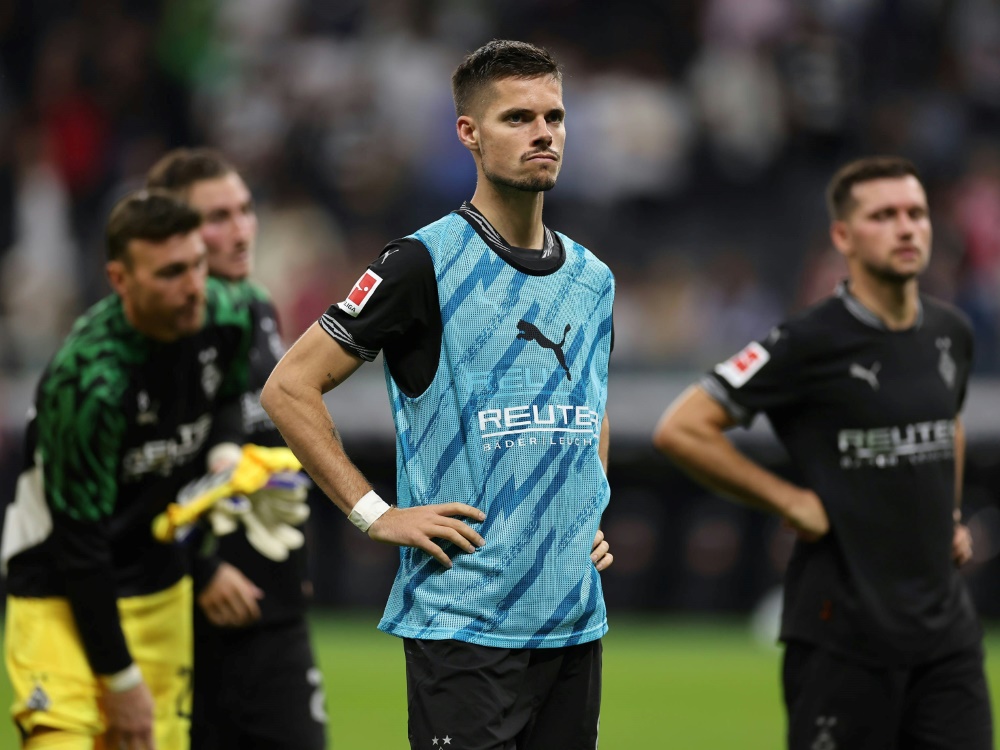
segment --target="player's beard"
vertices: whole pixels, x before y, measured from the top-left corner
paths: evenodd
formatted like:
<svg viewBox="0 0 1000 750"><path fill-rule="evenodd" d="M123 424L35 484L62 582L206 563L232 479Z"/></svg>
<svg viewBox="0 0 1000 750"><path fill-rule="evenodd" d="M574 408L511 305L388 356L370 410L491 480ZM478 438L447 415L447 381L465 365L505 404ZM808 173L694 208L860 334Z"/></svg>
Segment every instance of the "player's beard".
<svg viewBox="0 0 1000 750"><path fill-rule="evenodd" d="M551 190L556 184L556 174L544 174L517 179L505 177L492 172L484 164L483 169L484 175L494 186L524 192L545 192Z"/></svg>
<svg viewBox="0 0 1000 750"><path fill-rule="evenodd" d="M889 284L893 284L901 286L921 275L927 266L926 261L920 268L914 271L901 272L891 267L888 263L884 264L865 263L865 269L869 275L881 282Z"/></svg>
<svg viewBox="0 0 1000 750"><path fill-rule="evenodd" d="M535 193L548 191L554 188L557 180L557 173L543 173L520 178L515 178L503 176L493 171L488 164L485 149L482 155L482 165L483 173L487 180L497 188L526 192L531 192Z"/></svg>

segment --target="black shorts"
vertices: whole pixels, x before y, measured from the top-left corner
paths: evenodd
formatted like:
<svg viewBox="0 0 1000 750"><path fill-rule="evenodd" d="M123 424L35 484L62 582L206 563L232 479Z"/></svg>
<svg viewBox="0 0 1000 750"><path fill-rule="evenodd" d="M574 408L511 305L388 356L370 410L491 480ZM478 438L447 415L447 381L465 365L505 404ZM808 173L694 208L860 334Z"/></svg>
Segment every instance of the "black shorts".
<svg viewBox="0 0 1000 750"><path fill-rule="evenodd" d="M408 731L412 750L445 750L452 747L471 750L593 750L597 745L601 696L602 648L601 640L561 648L515 649L487 647L454 640L439 641L404 639L409 714Z"/></svg>
<svg viewBox="0 0 1000 750"><path fill-rule="evenodd" d="M306 622L302 620L245 628L216 628L207 623L199 611L195 619L194 691L191 742L191 750L323 750L326 746L326 711L320 671L315 666Z"/></svg>
<svg viewBox="0 0 1000 750"><path fill-rule="evenodd" d="M788 716L788 750L814 750L818 748L848 748L856 750L993 750L990 702L980 647L962 651L929 663L907 668L872 667L847 660L816 646L794 641L786 645L783 672L785 700Z"/></svg>

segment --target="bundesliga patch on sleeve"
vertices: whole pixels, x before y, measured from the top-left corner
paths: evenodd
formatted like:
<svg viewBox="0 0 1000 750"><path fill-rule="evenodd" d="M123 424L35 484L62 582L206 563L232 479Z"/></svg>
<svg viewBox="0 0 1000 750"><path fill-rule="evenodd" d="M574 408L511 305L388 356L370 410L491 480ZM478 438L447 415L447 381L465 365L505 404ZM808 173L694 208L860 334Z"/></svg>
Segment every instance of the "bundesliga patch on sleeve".
<svg viewBox="0 0 1000 750"><path fill-rule="evenodd" d="M739 388L751 379L770 359L770 354L766 349L756 342L752 342L741 351L728 360L719 364L715 368L715 372L725 379L733 388Z"/></svg>
<svg viewBox="0 0 1000 750"><path fill-rule="evenodd" d="M338 304L338 308L356 318L372 296L375 290L383 280L381 276L368 269L357 282L351 292L346 299Z"/></svg>

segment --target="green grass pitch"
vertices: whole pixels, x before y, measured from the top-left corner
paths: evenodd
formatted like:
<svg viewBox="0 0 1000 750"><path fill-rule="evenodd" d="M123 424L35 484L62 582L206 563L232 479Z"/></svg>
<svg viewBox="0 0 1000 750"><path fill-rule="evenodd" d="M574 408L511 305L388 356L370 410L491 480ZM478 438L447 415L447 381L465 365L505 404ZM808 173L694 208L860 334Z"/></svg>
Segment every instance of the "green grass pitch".
<svg viewBox="0 0 1000 750"><path fill-rule="evenodd" d="M602 708L600 746L602 750L630 750L634 748L675 748L679 750L737 747L743 750L775 750L783 745L784 722L780 700L779 672L780 650L755 642L744 622L732 621L612 616L612 630L604 640L604 692ZM314 643L325 679L332 748L339 750L387 750L406 747L406 716L402 650L399 640L376 631L377 613L328 614L319 612L312 617ZM987 629L988 671L994 691L994 715L1000 707L995 686L1000 686L1000 623ZM17 748L12 723L0 721L0 748ZM0 704L10 706L10 687L6 678L0 681Z"/></svg>

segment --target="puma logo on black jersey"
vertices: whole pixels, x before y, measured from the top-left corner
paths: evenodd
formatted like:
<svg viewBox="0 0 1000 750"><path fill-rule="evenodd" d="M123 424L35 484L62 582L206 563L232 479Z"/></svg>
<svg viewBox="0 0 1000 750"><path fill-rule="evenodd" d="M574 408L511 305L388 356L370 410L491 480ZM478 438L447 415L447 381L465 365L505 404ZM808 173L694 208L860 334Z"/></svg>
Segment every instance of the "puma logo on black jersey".
<svg viewBox="0 0 1000 750"><path fill-rule="evenodd" d="M849 370L850 375L865 381L876 391L879 389L878 374L880 367L880 362L875 362L870 368L866 368L861 365L856 363L852 363Z"/></svg>
<svg viewBox="0 0 1000 750"><path fill-rule="evenodd" d="M562 340L557 344L553 342L549 339L533 324L523 320L518 320L517 327L519 332L515 338L527 341L535 341L543 348L551 349L555 354L559 363L565 371L568 379L572 380L568 366L567 366L563 349L567 334L571 328L571 324L567 324L564 330Z"/></svg>

